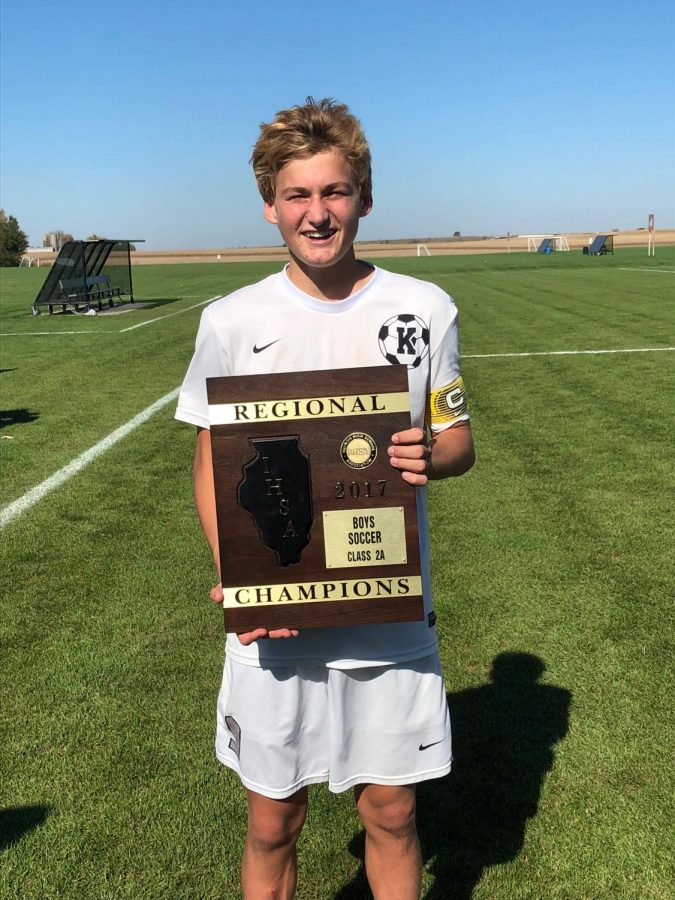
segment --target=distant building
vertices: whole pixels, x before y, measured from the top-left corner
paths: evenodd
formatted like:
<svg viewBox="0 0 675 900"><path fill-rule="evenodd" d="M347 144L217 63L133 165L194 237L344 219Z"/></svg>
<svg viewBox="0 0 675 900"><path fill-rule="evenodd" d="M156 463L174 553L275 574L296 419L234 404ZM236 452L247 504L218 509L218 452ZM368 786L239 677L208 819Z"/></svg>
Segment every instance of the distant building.
<svg viewBox="0 0 675 900"><path fill-rule="evenodd" d="M43 248L50 248L56 251L60 251L61 247L68 241L73 239L72 235L68 234L61 230L57 230L43 234L42 242Z"/></svg>

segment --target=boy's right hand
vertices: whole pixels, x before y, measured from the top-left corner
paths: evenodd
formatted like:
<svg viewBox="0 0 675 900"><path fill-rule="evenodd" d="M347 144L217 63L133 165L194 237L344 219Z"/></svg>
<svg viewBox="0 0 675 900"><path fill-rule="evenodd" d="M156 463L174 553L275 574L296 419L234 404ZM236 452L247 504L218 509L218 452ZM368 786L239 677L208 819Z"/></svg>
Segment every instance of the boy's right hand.
<svg viewBox="0 0 675 900"><path fill-rule="evenodd" d="M266 638L275 639L293 637L297 637L300 632L296 629L292 629L284 628L268 630L261 627L249 632L238 633L237 636L241 644L245 646L250 644L260 639ZM210 599L216 604L221 604L224 598L221 583L210 589Z"/></svg>

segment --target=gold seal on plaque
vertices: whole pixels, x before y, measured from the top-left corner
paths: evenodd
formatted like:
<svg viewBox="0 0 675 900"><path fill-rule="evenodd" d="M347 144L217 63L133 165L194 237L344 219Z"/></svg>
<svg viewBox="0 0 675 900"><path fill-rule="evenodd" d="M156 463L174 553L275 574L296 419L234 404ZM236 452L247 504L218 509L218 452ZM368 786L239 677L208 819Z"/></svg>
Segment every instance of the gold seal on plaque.
<svg viewBox="0 0 675 900"><path fill-rule="evenodd" d="M375 461L377 454L377 447L375 442L371 436L365 433L359 432L355 432L348 435L342 442L340 449L340 455L345 464L354 469L363 469L369 466Z"/></svg>

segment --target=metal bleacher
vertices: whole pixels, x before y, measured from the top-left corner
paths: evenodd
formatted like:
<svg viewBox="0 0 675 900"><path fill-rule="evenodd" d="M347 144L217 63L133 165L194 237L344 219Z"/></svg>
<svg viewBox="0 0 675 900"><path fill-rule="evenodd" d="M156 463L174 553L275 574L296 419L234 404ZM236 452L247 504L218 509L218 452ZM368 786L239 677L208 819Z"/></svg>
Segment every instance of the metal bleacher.
<svg viewBox="0 0 675 900"><path fill-rule="evenodd" d="M69 241L64 244L52 266L32 306L32 315L40 315L40 306L47 306L51 315L56 307L61 307L62 311L87 311L95 306L101 311L104 302L111 307L116 298L128 297L128 302L134 303L130 256L131 240L96 239L84 241Z"/></svg>

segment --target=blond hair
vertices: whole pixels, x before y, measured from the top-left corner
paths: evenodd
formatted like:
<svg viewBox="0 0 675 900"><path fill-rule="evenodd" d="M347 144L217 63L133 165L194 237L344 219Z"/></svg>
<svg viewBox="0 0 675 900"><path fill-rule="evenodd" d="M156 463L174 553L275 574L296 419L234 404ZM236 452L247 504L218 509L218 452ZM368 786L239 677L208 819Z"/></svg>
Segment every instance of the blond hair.
<svg viewBox="0 0 675 900"><path fill-rule="evenodd" d="M259 138L254 146L251 160L259 190L265 202L270 204L274 202L278 172L293 159L306 159L318 153L337 148L351 165L353 183L358 187L362 199L370 200L372 195L371 156L365 135L358 119L350 113L346 105L327 98L317 101L308 96L305 105L279 111L271 123L261 123Z"/></svg>

